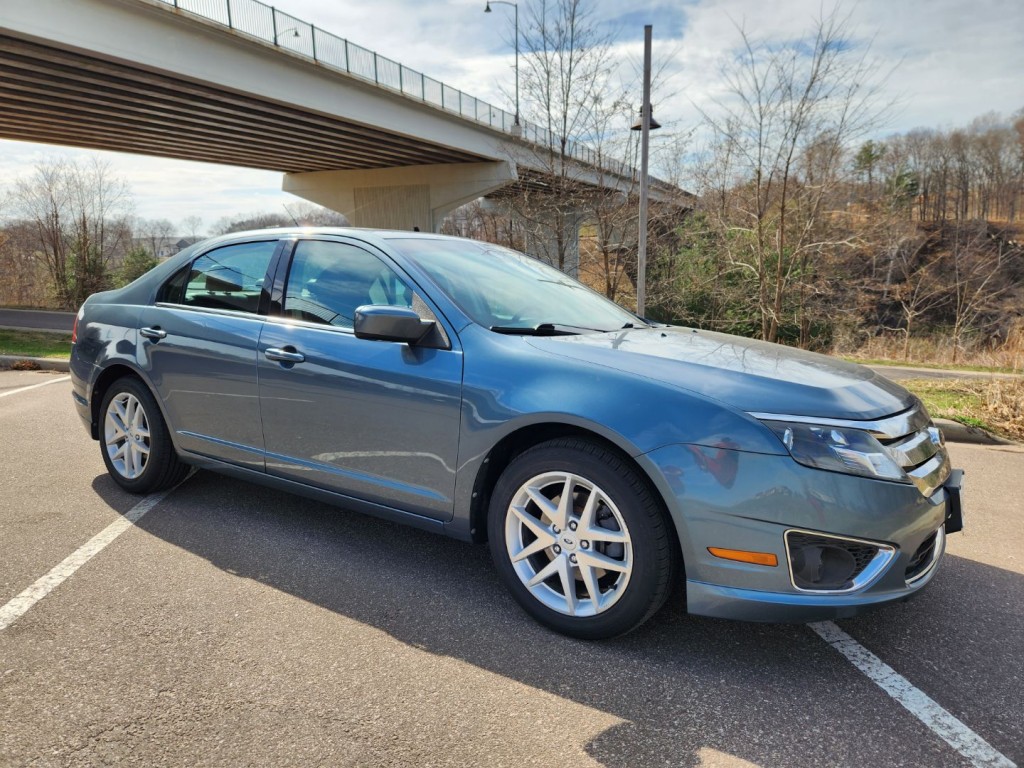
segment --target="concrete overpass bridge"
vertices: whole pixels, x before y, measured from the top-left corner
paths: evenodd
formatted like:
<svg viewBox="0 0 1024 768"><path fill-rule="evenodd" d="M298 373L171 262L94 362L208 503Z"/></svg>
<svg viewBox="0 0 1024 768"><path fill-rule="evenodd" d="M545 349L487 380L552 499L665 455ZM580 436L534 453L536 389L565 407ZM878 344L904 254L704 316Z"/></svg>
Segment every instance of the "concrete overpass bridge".
<svg viewBox="0 0 1024 768"><path fill-rule="evenodd" d="M511 114L256 0L15 0L0 4L0 137L282 171L284 190L346 214L353 225L433 231L451 209L545 170L536 160L561 144L559 138L534 125L515 126ZM628 191L635 184L636 170L612 159L602 158L582 144L567 143L569 172L578 183ZM656 182L651 192L655 198L679 191Z"/></svg>

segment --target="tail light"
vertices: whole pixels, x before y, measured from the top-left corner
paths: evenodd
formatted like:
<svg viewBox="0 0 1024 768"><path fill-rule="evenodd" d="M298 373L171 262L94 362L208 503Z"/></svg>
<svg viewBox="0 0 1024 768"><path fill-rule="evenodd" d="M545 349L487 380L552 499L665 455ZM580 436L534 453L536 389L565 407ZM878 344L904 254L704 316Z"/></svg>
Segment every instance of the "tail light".
<svg viewBox="0 0 1024 768"><path fill-rule="evenodd" d="M73 324L71 343L74 344L77 342L77 334L79 321L83 313L83 309L80 309L76 315Z"/></svg>

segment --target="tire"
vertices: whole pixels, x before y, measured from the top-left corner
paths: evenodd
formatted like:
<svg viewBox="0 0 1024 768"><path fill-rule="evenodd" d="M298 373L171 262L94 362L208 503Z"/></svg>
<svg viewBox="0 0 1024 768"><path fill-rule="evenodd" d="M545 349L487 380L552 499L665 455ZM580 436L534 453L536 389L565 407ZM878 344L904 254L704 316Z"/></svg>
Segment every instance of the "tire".
<svg viewBox="0 0 1024 768"><path fill-rule="evenodd" d="M505 469L492 492L488 520L489 545L500 577L518 603L537 621L563 634L591 641L623 635L641 625L663 605L673 586L680 556L663 509L645 480L617 454L596 443L580 438L560 438L540 444L517 456ZM567 481L571 490L572 508L560 504Z"/></svg>
<svg viewBox="0 0 1024 768"><path fill-rule="evenodd" d="M144 383L136 377L126 376L117 380L107 389L101 402L99 435L102 456L109 474L123 489L136 494L145 494L173 486L182 480L190 468L180 461L174 449L168 430L156 401Z"/></svg>

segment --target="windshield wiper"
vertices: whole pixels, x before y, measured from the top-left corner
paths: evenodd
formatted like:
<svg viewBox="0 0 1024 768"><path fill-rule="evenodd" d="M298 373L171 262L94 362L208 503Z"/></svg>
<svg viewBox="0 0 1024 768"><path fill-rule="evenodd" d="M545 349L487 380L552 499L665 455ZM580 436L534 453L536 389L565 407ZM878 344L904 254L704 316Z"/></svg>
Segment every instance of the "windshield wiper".
<svg viewBox="0 0 1024 768"><path fill-rule="evenodd" d="M564 335L577 335L583 332L592 332L603 333L607 330L556 323L541 323L534 326L491 326L490 330L494 332L511 335L549 336Z"/></svg>

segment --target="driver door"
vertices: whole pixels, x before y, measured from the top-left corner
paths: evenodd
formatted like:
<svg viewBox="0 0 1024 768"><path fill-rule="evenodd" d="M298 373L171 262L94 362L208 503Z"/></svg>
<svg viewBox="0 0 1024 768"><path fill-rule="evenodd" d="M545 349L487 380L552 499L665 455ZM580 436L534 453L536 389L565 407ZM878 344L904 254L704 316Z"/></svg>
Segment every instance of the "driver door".
<svg viewBox="0 0 1024 768"><path fill-rule="evenodd" d="M357 339L352 328L355 307L371 304L413 307L426 319L437 319L404 277L368 247L351 241L299 239L290 262L281 316L268 318L261 335L258 350L260 401L268 473L372 502L443 520L452 517L461 409L462 349L428 349L400 343Z"/></svg>

